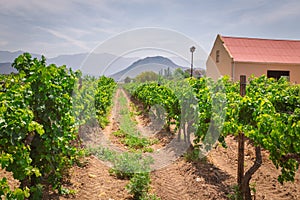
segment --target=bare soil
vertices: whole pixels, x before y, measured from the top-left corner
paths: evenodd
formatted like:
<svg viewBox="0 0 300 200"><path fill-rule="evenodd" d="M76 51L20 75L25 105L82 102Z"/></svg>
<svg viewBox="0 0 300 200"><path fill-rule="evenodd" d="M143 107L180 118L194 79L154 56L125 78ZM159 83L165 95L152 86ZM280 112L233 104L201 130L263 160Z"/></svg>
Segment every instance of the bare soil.
<svg viewBox="0 0 300 200"><path fill-rule="evenodd" d="M234 192L233 187L236 183L237 155L236 151L237 143L233 137L229 137L225 139L230 149L225 149L220 146L210 152L207 158L197 162L188 162L182 157L164 168L151 172L151 193L154 193L163 200L170 200L185 199L183 200L228 199ZM92 156L87 158L87 165L81 168L77 167L72 168L69 188L77 191L75 195L67 197L60 196L59 199L115 199L132 199L125 189L128 180L121 180L109 174L109 168L95 157ZM256 190L256 193L253 193L253 198L260 199L280 200L284 199L295 200L300 199L300 173L298 170L294 184L289 182L282 185L277 181L277 177L280 173L268 159L267 152L263 152L263 164L253 177L251 183ZM246 168L249 167L254 159L254 147L248 146L249 151L246 157Z"/></svg>

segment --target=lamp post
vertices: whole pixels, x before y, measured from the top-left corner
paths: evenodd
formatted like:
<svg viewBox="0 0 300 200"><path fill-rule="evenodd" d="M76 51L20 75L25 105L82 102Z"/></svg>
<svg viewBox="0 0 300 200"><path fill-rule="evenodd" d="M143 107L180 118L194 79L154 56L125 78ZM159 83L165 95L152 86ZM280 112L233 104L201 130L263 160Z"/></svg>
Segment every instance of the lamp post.
<svg viewBox="0 0 300 200"><path fill-rule="evenodd" d="M196 48L193 46L190 48L191 56L191 68L190 77L194 76L193 75L193 54Z"/></svg>

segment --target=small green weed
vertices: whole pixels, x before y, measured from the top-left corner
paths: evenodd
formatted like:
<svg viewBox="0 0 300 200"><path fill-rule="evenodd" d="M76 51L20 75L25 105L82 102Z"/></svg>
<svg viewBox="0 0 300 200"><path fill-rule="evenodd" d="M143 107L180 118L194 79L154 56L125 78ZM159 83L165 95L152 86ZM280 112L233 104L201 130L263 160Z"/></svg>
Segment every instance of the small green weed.
<svg viewBox="0 0 300 200"><path fill-rule="evenodd" d="M141 173L135 173L131 179L130 180L129 184L126 185L126 189L128 190L130 194L132 194L134 199L140 199L145 196L146 196L148 191L150 187L150 175L148 172L145 172Z"/></svg>
<svg viewBox="0 0 300 200"><path fill-rule="evenodd" d="M113 135L120 138L124 138L126 134L123 130L119 130L114 132L113 131Z"/></svg>
<svg viewBox="0 0 300 200"><path fill-rule="evenodd" d="M149 172L150 170L150 166L153 162L153 158L151 157L143 157L141 153L134 153L124 152L122 153L113 151L107 148L99 146L100 147L94 148L90 148L89 151L91 154L96 156L100 159L102 160L111 162L114 166L110 169L110 173L116 175L118 178L127 179L131 178L134 174L134 173Z"/></svg>
<svg viewBox="0 0 300 200"><path fill-rule="evenodd" d="M196 162L200 161L202 162L206 162L206 158L204 155L202 158L199 148L195 147L190 147L186 153L184 155L185 160L188 162Z"/></svg>
<svg viewBox="0 0 300 200"><path fill-rule="evenodd" d="M234 189L233 193L231 193L227 195L227 198L231 200L241 200L240 192L239 189L238 185L233 185L233 191Z"/></svg>

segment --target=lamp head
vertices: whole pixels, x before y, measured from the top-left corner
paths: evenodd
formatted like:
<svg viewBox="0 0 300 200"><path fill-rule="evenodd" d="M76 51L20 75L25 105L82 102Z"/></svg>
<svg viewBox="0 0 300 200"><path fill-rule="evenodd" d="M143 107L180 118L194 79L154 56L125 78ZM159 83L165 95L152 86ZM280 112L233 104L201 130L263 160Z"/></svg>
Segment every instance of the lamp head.
<svg viewBox="0 0 300 200"><path fill-rule="evenodd" d="M194 52L196 48L193 46L190 48L190 52L193 53Z"/></svg>

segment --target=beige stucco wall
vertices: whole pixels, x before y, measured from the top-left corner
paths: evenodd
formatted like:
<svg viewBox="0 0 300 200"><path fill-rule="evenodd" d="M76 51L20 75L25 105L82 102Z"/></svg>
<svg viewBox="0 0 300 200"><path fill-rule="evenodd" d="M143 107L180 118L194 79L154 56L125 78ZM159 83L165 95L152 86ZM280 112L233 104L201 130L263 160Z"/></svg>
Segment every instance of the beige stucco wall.
<svg viewBox="0 0 300 200"><path fill-rule="evenodd" d="M231 78L232 74L232 59L228 52L225 48L221 39L220 35L218 35L213 46L206 64L207 69L207 73L206 71L208 77L213 77L211 78L216 79L220 77L220 75L229 75ZM220 62L216 63L216 51L219 50L219 61Z"/></svg>
<svg viewBox="0 0 300 200"><path fill-rule="evenodd" d="M208 77L212 77L215 80L222 76L227 75L232 78L233 81L237 81L240 79L240 75L246 75L248 79L252 75L257 76L266 75L268 70L275 70L290 71L290 82L300 84L300 64L296 65L281 64L271 63L255 63L237 62L233 62L232 56L229 53L224 45L220 35L218 35L206 63L207 71L206 73ZM218 50L220 51L219 55L219 61L220 62L216 63L216 51Z"/></svg>
<svg viewBox="0 0 300 200"><path fill-rule="evenodd" d="M256 76L256 77L260 76L264 74L267 75L267 71L270 70L275 70L290 71L290 82L300 84L300 65L288 65L280 64L262 63L235 63L234 66L234 78L233 78L235 81L239 80L240 75L246 75L247 79L252 75Z"/></svg>

